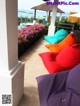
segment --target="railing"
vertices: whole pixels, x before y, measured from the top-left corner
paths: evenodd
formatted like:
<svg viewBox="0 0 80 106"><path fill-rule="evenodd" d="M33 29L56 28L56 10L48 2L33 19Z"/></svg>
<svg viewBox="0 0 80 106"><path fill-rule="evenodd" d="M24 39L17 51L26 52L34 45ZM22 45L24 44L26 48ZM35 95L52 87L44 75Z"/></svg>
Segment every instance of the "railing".
<svg viewBox="0 0 80 106"><path fill-rule="evenodd" d="M69 32L71 32L74 28L74 24L70 23L59 23L57 29L57 30L62 29L64 29L68 31Z"/></svg>

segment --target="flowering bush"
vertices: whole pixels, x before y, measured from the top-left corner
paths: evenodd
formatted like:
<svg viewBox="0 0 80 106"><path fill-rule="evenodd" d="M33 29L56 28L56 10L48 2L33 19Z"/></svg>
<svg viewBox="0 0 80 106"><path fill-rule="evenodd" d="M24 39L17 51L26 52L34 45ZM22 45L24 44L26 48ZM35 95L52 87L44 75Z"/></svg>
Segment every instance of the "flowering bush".
<svg viewBox="0 0 80 106"><path fill-rule="evenodd" d="M23 43L21 42L26 42L27 40L24 34L23 30L18 30L18 44Z"/></svg>
<svg viewBox="0 0 80 106"><path fill-rule="evenodd" d="M33 42L34 44L41 36L45 35L47 31L47 27L43 26L45 25L40 24L36 24L22 29L20 30L18 30L18 55L20 57L32 44L33 46Z"/></svg>
<svg viewBox="0 0 80 106"><path fill-rule="evenodd" d="M44 31L45 26L41 24L36 24L22 29L20 30L18 30L18 44L19 44L30 41L36 37L40 36L38 34Z"/></svg>

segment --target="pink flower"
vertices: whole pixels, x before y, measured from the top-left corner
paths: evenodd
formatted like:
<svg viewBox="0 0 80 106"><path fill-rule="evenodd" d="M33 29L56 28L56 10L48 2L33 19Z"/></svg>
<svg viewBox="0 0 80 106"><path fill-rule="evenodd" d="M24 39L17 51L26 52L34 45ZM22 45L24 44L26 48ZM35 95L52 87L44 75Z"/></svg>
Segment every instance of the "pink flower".
<svg viewBox="0 0 80 106"><path fill-rule="evenodd" d="M32 35L33 38L35 35L35 34L38 35L38 33L44 30L44 25L40 24L36 24L22 29L20 30L18 30L18 43L25 42L27 41L27 36Z"/></svg>

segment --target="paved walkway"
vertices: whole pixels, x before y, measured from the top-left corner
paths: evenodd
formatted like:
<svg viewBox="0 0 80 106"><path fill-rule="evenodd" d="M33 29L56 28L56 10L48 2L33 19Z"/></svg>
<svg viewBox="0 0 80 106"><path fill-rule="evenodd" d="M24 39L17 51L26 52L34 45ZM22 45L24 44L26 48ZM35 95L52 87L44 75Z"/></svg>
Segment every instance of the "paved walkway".
<svg viewBox="0 0 80 106"><path fill-rule="evenodd" d="M24 95L20 102L18 106L40 106L38 92L36 78L37 77L41 75L48 74L48 73L45 67L44 66L42 61L38 54L40 53L50 51L43 45L48 44L47 42L42 39L41 39L27 51L26 52L20 59L23 63L24 61L25 67L24 82Z"/></svg>

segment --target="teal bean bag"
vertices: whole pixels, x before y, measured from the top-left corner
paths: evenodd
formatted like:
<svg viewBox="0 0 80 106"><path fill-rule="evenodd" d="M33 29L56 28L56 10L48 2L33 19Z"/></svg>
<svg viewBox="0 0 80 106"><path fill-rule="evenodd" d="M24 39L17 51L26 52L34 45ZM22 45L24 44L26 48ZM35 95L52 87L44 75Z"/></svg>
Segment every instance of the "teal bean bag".
<svg viewBox="0 0 80 106"><path fill-rule="evenodd" d="M53 44L59 43L61 41L68 35L68 31L64 30L65 29L61 29L59 30L52 36L45 36L42 38L48 42L48 43Z"/></svg>

